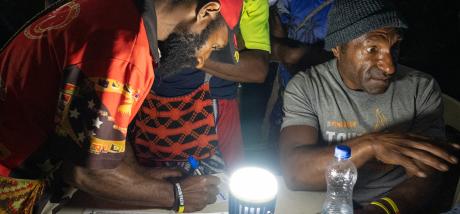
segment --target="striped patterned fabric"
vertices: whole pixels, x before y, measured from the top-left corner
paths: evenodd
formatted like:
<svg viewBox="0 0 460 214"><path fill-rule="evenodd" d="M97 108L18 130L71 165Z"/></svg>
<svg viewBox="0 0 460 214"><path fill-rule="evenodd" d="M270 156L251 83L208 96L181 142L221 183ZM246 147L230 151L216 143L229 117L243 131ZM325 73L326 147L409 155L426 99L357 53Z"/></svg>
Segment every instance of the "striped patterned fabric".
<svg viewBox="0 0 460 214"><path fill-rule="evenodd" d="M27 214L32 213L35 203L39 198L42 194L45 186L43 181L39 180L35 180L19 179L4 177L0 176L0 213L13 214Z"/></svg>
<svg viewBox="0 0 460 214"><path fill-rule="evenodd" d="M191 93L184 96L171 98L158 96L151 93L148 95L134 121L131 131L131 138L134 143L134 147L137 158L143 164L149 165L149 163L160 161L187 161L188 156L192 156L199 160L209 158L215 154L217 147L217 137L213 112L212 100L210 98L209 85L207 82Z"/></svg>

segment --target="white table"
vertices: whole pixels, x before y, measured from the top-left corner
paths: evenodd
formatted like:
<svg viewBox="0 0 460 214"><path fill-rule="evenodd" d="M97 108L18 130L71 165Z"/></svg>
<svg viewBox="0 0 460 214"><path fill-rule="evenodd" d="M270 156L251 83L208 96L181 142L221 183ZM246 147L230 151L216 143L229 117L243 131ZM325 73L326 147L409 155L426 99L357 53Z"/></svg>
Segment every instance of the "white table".
<svg viewBox="0 0 460 214"><path fill-rule="evenodd" d="M287 188L282 177L277 177L279 184L279 191L276 204L275 214L315 214L320 213L322 204L325 197L325 192L294 191L292 191ZM62 214L87 214L91 213L96 214L147 214L172 214L176 212L168 210L151 209L139 210L102 210L77 207L66 207L57 213ZM214 204L208 205L204 210L194 213L209 214L228 214L228 202L219 202Z"/></svg>

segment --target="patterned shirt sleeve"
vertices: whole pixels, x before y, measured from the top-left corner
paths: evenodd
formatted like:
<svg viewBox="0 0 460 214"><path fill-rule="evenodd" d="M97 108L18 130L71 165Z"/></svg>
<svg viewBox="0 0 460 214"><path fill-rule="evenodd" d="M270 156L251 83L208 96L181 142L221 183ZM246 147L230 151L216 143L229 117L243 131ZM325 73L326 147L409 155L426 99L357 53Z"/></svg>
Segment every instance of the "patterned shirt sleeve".
<svg viewBox="0 0 460 214"><path fill-rule="evenodd" d="M279 16L282 23L284 24L288 24L290 19L291 19L290 14L290 0L278 0L276 4L276 6L277 12Z"/></svg>
<svg viewBox="0 0 460 214"><path fill-rule="evenodd" d="M111 60L91 61L69 66L64 69L55 120L57 124L55 134L59 146L59 150L66 160L70 160L77 164L90 168L114 168L122 160L125 149L125 143L128 126L146 95L153 81L153 72L142 72L132 64L122 60L110 59Z"/></svg>

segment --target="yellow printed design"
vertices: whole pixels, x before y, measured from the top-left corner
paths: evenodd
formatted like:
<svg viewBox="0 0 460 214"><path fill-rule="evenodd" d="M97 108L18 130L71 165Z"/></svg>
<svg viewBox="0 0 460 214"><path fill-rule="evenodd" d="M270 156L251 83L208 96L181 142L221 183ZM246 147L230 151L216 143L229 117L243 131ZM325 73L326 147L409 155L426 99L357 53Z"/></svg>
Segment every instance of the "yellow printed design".
<svg viewBox="0 0 460 214"><path fill-rule="evenodd" d="M374 125L374 129L375 131L379 131L387 127L388 125L388 121L386 117L383 113L378 107L375 111L376 119L376 123Z"/></svg>
<svg viewBox="0 0 460 214"><path fill-rule="evenodd" d="M126 128L129 123L129 117L130 111L124 108L130 108L139 97L138 92L127 85L112 79L96 78L87 78L77 66L70 66L64 70L63 87L60 91L60 97L58 105L56 121L56 142L69 145L76 144L81 150L75 151L73 150L65 151L70 153L77 152L90 153L96 155L104 154L123 153L125 150Z"/></svg>
<svg viewBox="0 0 460 214"><path fill-rule="evenodd" d="M91 144L90 151L92 154L111 153L121 153L125 151L125 142L124 140L118 141L109 140L105 140L94 137L92 137L91 140Z"/></svg>
<svg viewBox="0 0 460 214"><path fill-rule="evenodd" d="M235 50L234 55L235 62L239 63L237 62L239 62L239 56L240 58L239 53L237 50Z"/></svg>
<svg viewBox="0 0 460 214"><path fill-rule="evenodd" d="M327 122L327 126L330 127L339 128L343 128L352 129L357 128L358 124L359 123L355 120L349 121L341 121L331 120Z"/></svg>
<svg viewBox="0 0 460 214"><path fill-rule="evenodd" d="M140 90L135 89L128 85L113 79L91 78L89 79L95 83L95 90L98 92L121 94L124 98L118 108L117 111L122 114L126 116L130 116L132 112L131 113L132 106L139 98Z"/></svg>
<svg viewBox="0 0 460 214"><path fill-rule="evenodd" d="M70 105L75 94L78 89L79 88L75 85L70 83L66 83L61 91L59 96L58 109L56 114L55 121L57 124L56 129L56 133L62 136L67 136L69 137L75 142L81 146L81 145L76 134L72 131L72 127L68 118L68 116Z"/></svg>
<svg viewBox="0 0 460 214"><path fill-rule="evenodd" d="M32 213L33 207L42 194L44 189L44 182L40 180L17 179L5 177L0 176L0 213L25 214Z"/></svg>
<svg viewBox="0 0 460 214"><path fill-rule="evenodd" d="M63 5L50 13L39 19L29 26L24 30L24 34L27 38L32 39L39 39L43 37L47 31L49 31L63 28L66 26L79 15L80 11L80 5L73 1Z"/></svg>

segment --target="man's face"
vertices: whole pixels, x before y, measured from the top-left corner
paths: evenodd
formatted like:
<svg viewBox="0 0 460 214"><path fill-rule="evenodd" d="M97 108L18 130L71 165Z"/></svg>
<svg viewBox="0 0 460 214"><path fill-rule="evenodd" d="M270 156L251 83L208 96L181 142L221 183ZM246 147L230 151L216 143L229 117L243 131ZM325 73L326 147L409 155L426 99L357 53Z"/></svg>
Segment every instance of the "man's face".
<svg viewBox="0 0 460 214"><path fill-rule="evenodd" d="M338 68L342 78L346 85L348 87L353 90L361 90L371 94L379 94L384 93L389 86L392 76L395 72L395 66L399 51L399 44L402 39L395 28L382 28L377 30L367 33L347 43L347 44L333 49L334 54L338 59Z"/></svg>
<svg viewBox="0 0 460 214"><path fill-rule="evenodd" d="M190 33L188 29L181 26L164 41L159 43L160 50L162 55L158 72L161 75L171 75L179 71L184 68L192 68L197 66L197 57L201 57L202 60L207 59L212 51L223 48L227 44L228 38L228 31L225 22L220 15L216 19L212 20L206 28L200 33Z"/></svg>

